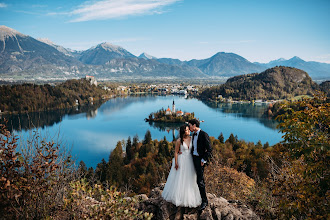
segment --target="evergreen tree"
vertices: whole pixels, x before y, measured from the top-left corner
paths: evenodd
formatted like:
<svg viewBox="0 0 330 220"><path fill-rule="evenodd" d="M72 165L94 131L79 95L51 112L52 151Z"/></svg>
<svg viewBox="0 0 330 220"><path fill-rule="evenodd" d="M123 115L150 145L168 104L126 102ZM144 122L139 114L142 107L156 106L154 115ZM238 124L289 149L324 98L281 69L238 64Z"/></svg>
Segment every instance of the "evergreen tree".
<svg viewBox="0 0 330 220"><path fill-rule="evenodd" d="M163 154L167 157L170 157L171 155L171 153L169 149L169 145L168 140L167 142L165 135L164 138L163 142L164 150L165 154Z"/></svg>
<svg viewBox="0 0 330 220"><path fill-rule="evenodd" d="M98 181L99 180L100 182L104 182L106 180L107 174L106 175L107 171L107 164L105 160L104 161L104 157L101 162L102 163L97 164L97 166L95 170L95 174Z"/></svg>
<svg viewBox="0 0 330 220"><path fill-rule="evenodd" d="M266 149L270 147L269 142L268 144L268 140L264 145L263 148Z"/></svg>
<svg viewBox="0 0 330 220"><path fill-rule="evenodd" d="M152 140L151 134L150 130L147 130L147 131L144 138L143 143L143 145L150 143Z"/></svg>
<svg viewBox="0 0 330 220"><path fill-rule="evenodd" d="M234 133L231 133L227 141L233 145L236 143L236 139L233 134Z"/></svg>
<svg viewBox="0 0 330 220"><path fill-rule="evenodd" d="M86 164L82 161L80 161L78 168L78 173L83 176L85 176L87 173L87 169Z"/></svg>
<svg viewBox="0 0 330 220"><path fill-rule="evenodd" d="M89 167L91 168L88 168L88 170L86 174L86 177L85 178L89 181L91 182L94 181L94 171L93 167Z"/></svg>
<svg viewBox="0 0 330 220"><path fill-rule="evenodd" d="M109 163L108 168L109 166L108 173L108 178L106 179L110 180L111 183L115 183L119 184L122 183L123 175L123 171L122 173L123 167L123 156L122 143L119 141L118 140L116 147L111 153L109 157Z"/></svg>
<svg viewBox="0 0 330 220"><path fill-rule="evenodd" d="M126 143L126 159L125 163L127 164L131 161L132 157L132 148L131 137L129 136Z"/></svg>
<svg viewBox="0 0 330 220"><path fill-rule="evenodd" d="M222 131L218 137L218 140L221 141L219 142L223 144L224 142L224 137Z"/></svg>
<svg viewBox="0 0 330 220"><path fill-rule="evenodd" d="M259 140L256 145L256 147L260 148L264 147L263 146L260 140Z"/></svg>

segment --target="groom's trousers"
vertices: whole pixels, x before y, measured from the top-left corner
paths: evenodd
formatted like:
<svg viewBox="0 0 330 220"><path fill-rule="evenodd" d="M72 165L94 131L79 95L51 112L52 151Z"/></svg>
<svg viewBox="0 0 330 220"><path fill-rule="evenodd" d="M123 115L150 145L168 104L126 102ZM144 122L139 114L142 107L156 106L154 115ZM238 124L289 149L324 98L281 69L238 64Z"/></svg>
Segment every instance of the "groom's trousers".
<svg viewBox="0 0 330 220"><path fill-rule="evenodd" d="M202 200L202 202L208 203L207 197L206 194L204 178L204 166L201 166L201 158L198 156L193 155L193 161L197 175L197 182L199 189Z"/></svg>

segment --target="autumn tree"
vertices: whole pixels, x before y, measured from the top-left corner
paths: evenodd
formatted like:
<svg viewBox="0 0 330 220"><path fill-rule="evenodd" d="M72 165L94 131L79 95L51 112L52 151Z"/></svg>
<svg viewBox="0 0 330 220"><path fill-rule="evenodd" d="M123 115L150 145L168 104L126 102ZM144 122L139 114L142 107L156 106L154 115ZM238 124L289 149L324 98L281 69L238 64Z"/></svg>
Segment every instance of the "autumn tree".
<svg viewBox="0 0 330 220"><path fill-rule="evenodd" d="M306 219L326 219L330 218L328 204L330 194L329 189L330 180L329 175L330 165L329 167L330 155L329 151L330 145L329 129L330 123L330 103L324 93L316 93L313 99L307 99L291 103L286 103L282 106L284 113L277 118L282 121L279 125L280 131L284 133L284 139L285 155L288 159L282 163L281 170L273 175L274 193L280 198L279 201L281 213L287 218ZM295 106L294 110L291 106Z"/></svg>

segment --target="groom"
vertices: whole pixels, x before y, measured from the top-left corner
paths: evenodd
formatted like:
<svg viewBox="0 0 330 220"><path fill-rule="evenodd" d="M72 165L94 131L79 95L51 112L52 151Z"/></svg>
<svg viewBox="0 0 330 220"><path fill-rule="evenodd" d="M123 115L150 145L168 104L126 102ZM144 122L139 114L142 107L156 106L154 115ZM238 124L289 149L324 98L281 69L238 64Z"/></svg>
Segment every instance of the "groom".
<svg viewBox="0 0 330 220"><path fill-rule="evenodd" d="M212 150L208 134L200 129L199 127L200 123L198 119L191 119L193 120L189 120L189 127L191 132L193 132L192 143L192 150L193 160L195 168L197 175L197 182L202 200L202 204L199 208L200 211L204 210L208 204L208 202L205 189L204 174L204 169L205 165L208 161L209 158L212 151Z"/></svg>

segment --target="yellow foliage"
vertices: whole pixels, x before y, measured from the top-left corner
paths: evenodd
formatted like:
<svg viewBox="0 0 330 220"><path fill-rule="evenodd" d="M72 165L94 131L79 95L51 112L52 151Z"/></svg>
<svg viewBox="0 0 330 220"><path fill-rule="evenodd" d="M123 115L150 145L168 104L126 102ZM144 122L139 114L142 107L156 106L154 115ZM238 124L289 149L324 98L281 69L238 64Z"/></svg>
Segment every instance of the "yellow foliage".
<svg viewBox="0 0 330 220"><path fill-rule="evenodd" d="M218 163L213 163L205 169L205 180L208 193L209 192L225 198L229 200L246 200L250 195L255 185L255 181L244 173L236 170L232 168L222 166Z"/></svg>

